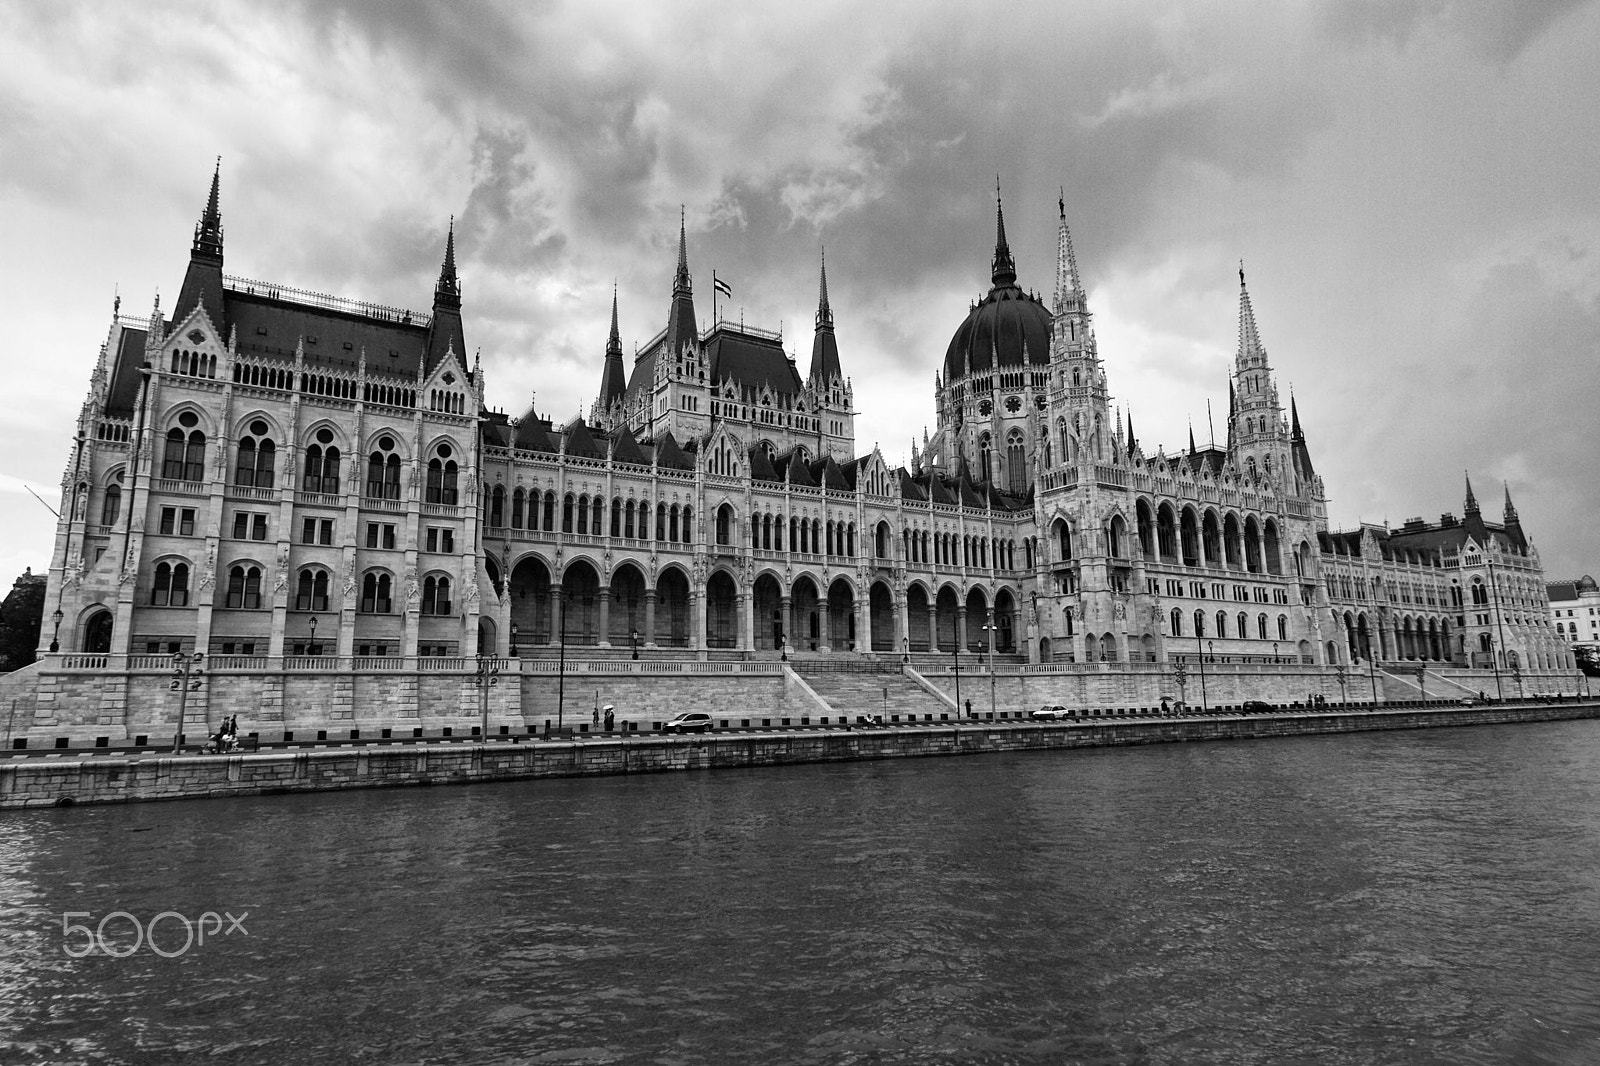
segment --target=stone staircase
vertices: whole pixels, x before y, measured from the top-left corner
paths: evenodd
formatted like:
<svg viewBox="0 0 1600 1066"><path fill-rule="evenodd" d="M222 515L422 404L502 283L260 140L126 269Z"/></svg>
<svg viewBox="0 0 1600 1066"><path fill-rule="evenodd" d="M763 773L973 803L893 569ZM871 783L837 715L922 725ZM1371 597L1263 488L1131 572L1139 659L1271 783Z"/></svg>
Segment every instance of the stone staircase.
<svg viewBox="0 0 1600 1066"><path fill-rule="evenodd" d="M795 671L832 709L853 719L860 715L882 715L886 721L910 719L939 721L941 714L953 715L952 709L895 668L892 672L822 670L803 663L794 664Z"/></svg>

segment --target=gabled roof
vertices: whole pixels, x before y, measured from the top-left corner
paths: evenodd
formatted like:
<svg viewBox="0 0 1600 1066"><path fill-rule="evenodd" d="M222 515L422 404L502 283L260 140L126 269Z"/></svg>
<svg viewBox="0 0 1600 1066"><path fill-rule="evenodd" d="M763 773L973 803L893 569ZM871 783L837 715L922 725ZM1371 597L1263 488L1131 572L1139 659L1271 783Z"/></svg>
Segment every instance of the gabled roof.
<svg viewBox="0 0 1600 1066"><path fill-rule="evenodd" d="M656 440L656 462L659 467L688 470L694 469L694 464L679 445L669 429Z"/></svg>
<svg viewBox="0 0 1600 1066"><path fill-rule="evenodd" d="M648 465L649 461L646 457L631 433L626 427L618 427L613 434L614 442L612 456L614 462L625 463L643 466Z"/></svg>
<svg viewBox="0 0 1600 1066"><path fill-rule="evenodd" d="M580 418L567 425L562 431L565 438L565 450L567 455L584 458L603 459L607 456L605 450L598 444L584 421Z"/></svg>
<svg viewBox="0 0 1600 1066"><path fill-rule="evenodd" d="M792 450L776 458L775 467L791 484L806 487L818 487L818 483L806 464L800 457L798 452Z"/></svg>
<svg viewBox="0 0 1600 1066"><path fill-rule="evenodd" d="M826 456L812 465L811 473L815 480L825 488L848 492L854 488L839 465L831 456Z"/></svg>
<svg viewBox="0 0 1600 1066"><path fill-rule="evenodd" d="M927 494L913 475L906 468L902 467L893 472L899 481L901 498L921 502L928 500Z"/></svg>
<svg viewBox="0 0 1600 1066"><path fill-rule="evenodd" d="M749 459L751 475L754 480L769 482L781 482L783 479L776 469L763 446L755 445L749 451Z"/></svg>

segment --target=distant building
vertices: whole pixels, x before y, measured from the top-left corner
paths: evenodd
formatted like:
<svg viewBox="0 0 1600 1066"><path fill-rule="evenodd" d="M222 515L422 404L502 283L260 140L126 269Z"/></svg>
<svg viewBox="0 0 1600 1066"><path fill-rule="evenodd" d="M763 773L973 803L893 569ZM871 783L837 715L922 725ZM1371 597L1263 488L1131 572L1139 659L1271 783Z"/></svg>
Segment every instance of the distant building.
<svg viewBox="0 0 1600 1066"><path fill-rule="evenodd" d="M1592 576L1586 575L1576 580L1551 582L1546 586L1549 600L1549 617L1557 638L1569 646L1586 645L1600 645L1600 587Z"/></svg>

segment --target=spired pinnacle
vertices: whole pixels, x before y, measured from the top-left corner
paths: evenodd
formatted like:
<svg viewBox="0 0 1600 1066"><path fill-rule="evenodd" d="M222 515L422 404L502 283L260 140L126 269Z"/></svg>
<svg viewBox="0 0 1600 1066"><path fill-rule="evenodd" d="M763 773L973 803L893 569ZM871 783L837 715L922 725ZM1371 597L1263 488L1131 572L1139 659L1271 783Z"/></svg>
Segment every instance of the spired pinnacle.
<svg viewBox="0 0 1600 1066"><path fill-rule="evenodd" d="M1467 514L1476 514L1481 513L1479 505L1472 488L1470 480L1470 474L1464 473L1465 479L1465 497L1464 512Z"/></svg>
<svg viewBox="0 0 1600 1066"><path fill-rule="evenodd" d="M686 239L686 215L684 205L680 205L680 235L676 273L674 283L674 291L691 292L691 282L687 262Z"/></svg>
<svg viewBox="0 0 1600 1066"><path fill-rule="evenodd" d="M223 231L220 218L220 157L218 155L207 202L194 233L192 253L221 260L223 252Z"/></svg>
<svg viewBox="0 0 1600 1066"><path fill-rule="evenodd" d="M436 293L454 296L460 296L459 281L457 275L454 249L453 232L453 216L451 214L447 236L447 245L444 259L436 288Z"/></svg>
<svg viewBox="0 0 1600 1066"><path fill-rule="evenodd" d="M992 267L992 282L995 287L1013 285L1016 280L1015 265L1006 238L999 179L997 174L996 190L997 216L997 241Z"/></svg>
<svg viewBox="0 0 1600 1066"><path fill-rule="evenodd" d="M818 308L816 314L816 330L833 329L833 318L828 296L826 272L825 247L821 253Z"/></svg>
<svg viewBox="0 0 1600 1066"><path fill-rule="evenodd" d="M1069 228L1064 212L1064 186L1058 200L1059 217L1056 280L1053 310L1058 315L1071 311L1086 311L1086 302L1079 274Z"/></svg>

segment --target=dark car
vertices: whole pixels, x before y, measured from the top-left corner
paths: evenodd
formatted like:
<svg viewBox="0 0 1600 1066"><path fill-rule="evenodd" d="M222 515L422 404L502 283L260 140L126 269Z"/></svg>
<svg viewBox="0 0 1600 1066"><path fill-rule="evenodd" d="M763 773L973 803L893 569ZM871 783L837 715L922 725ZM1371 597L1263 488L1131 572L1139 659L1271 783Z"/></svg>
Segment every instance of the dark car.
<svg viewBox="0 0 1600 1066"><path fill-rule="evenodd" d="M672 733L705 732L712 730L712 720L710 714L703 712L687 712L677 715L663 726L664 732Z"/></svg>
<svg viewBox="0 0 1600 1066"><path fill-rule="evenodd" d="M1276 709L1275 705L1264 701L1256 700L1249 700L1244 703L1242 709L1244 713L1251 714L1273 713Z"/></svg>

